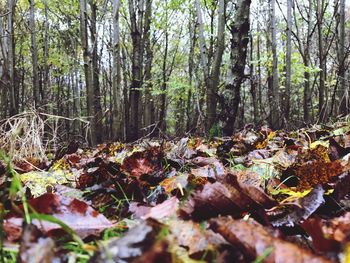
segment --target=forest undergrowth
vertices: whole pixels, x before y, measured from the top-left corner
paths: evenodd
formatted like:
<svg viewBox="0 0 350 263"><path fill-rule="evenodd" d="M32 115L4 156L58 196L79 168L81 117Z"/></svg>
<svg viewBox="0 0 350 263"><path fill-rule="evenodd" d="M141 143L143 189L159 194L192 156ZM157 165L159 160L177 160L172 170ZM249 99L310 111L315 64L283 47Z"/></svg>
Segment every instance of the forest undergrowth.
<svg viewBox="0 0 350 263"><path fill-rule="evenodd" d="M22 116L11 120L0 126L1 157L0 170L0 262L276 262L350 262L350 124L346 118L329 125L316 125L289 132L282 130L273 131L267 127L241 129L230 137L214 137L210 138L188 137L170 140L145 138L134 143L110 142L91 148L81 145L76 141L67 143L66 147L53 146L55 140L42 139L48 131L43 120Z"/></svg>

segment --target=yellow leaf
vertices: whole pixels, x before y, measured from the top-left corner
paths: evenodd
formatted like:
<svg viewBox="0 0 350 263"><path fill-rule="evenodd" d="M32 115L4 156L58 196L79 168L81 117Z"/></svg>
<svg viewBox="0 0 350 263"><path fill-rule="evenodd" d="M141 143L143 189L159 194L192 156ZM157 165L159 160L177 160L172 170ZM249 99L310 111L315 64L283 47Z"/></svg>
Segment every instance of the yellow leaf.
<svg viewBox="0 0 350 263"><path fill-rule="evenodd" d="M342 262L346 263L350 263L350 243L348 242L345 247L345 252L344 261Z"/></svg>
<svg viewBox="0 0 350 263"><path fill-rule="evenodd" d="M327 150L329 147L329 141L316 141L312 143L311 142L310 147L311 149L315 149L320 145L326 148Z"/></svg>

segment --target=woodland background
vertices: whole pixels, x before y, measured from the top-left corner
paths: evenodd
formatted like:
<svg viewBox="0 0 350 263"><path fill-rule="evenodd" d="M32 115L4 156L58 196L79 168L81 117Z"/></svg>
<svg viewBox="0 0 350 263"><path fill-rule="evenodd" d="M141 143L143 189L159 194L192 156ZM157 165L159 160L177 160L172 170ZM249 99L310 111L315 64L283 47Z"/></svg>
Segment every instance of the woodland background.
<svg viewBox="0 0 350 263"><path fill-rule="evenodd" d="M267 124L273 128L295 128L318 122L323 124L349 112L349 96L350 4L344 0L278 0L193 0L189 1L177 0L59 0L1 0L0 8L0 118L4 119L29 110L36 110L44 118L53 115L61 116L60 121L52 123L63 139L87 137L91 145L109 140L121 140L132 141L144 136L181 135L186 133L217 135L231 135L235 129L250 123L257 125Z"/></svg>

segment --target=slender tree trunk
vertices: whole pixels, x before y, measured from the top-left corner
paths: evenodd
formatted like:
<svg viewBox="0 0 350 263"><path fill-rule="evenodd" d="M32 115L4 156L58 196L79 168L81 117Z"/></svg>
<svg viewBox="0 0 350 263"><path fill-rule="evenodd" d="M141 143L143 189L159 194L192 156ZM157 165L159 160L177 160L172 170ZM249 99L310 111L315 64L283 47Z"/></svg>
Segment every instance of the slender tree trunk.
<svg viewBox="0 0 350 263"><path fill-rule="evenodd" d="M277 35L276 30L277 23L276 25L275 6L275 0L270 0L270 24L271 44L272 58L273 62L272 71L272 92L270 100L271 104L271 113L270 111L271 119L271 127L275 129L280 128L281 122L280 102L279 87L278 61L277 54Z"/></svg>
<svg viewBox="0 0 350 263"><path fill-rule="evenodd" d="M81 113L80 95L79 76L78 77L79 73L78 67L76 62L74 64L73 75L74 79L73 88L73 105L74 111L73 109L74 115L74 117L80 117ZM74 134L79 136L81 128L80 127L80 122L77 120L75 120L73 124L74 126ZM74 52L74 56L76 59L75 61L77 61L77 48L75 46Z"/></svg>
<svg viewBox="0 0 350 263"><path fill-rule="evenodd" d="M220 118L223 122L223 133L228 136L232 135L234 128L234 124L238 115L238 111L241 98L241 86L244 80L244 69L246 64L247 50L249 39L250 22L249 18L251 0L239 0L236 4L236 9L233 22L230 27L231 37L230 62L229 75L231 75L229 79L230 82L226 83L224 91L220 99L220 102L222 110Z"/></svg>
<svg viewBox="0 0 350 263"><path fill-rule="evenodd" d="M311 97L310 78L310 73L306 70L304 73L304 85L303 104L303 116L304 122L305 124L309 124L311 121L310 113L311 109ZM306 54L305 55L303 59L304 67L307 68L310 66L309 57L308 58L309 51L308 47L305 51Z"/></svg>
<svg viewBox="0 0 350 263"><path fill-rule="evenodd" d="M113 3L113 78L112 82L113 96L113 139L119 139L119 140L123 138L123 113L122 106L123 98L122 94L121 77L121 67L120 44L120 35L119 22L119 18L120 0L114 0Z"/></svg>
<svg viewBox="0 0 350 263"><path fill-rule="evenodd" d="M145 58L145 70L144 74L145 88L145 97L144 120L144 126L148 128L145 130L146 134L147 134L155 128L151 125L155 125L155 113L154 102L153 98L151 94L152 88L152 72L151 74L153 59L153 52L151 42L151 34L150 30L152 10L152 0L146 0L145 22L144 29L144 42L146 55Z"/></svg>
<svg viewBox="0 0 350 263"><path fill-rule="evenodd" d="M8 71L5 64L6 64L6 44L4 43L5 37L1 38L0 39L0 61L2 61L5 63L0 63L0 118L1 120L5 118L6 118L7 114L8 105L7 104L7 100L8 96L7 91L9 79L9 75L7 71ZM6 36L5 34L5 30L3 25L3 21L0 17L0 35L2 36ZM5 7L3 10L3 6L0 5L0 13L4 13L5 11Z"/></svg>
<svg viewBox="0 0 350 263"><path fill-rule="evenodd" d="M35 104L35 108L39 108L41 105L40 94L39 89L39 85L38 64L38 54L36 40L36 32L35 17L35 13L34 0L29 0L30 6L30 15L29 22L31 34L31 43L32 63L33 83L33 95Z"/></svg>
<svg viewBox="0 0 350 263"><path fill-rule="evenodd" d="M349 114L349 108L350 110L349 101L350 103L349 96L349 92L346 84L345 65L345 0L340 0L339 11L339 35L338 56L339 70L338 74L339 78L339 90L338 92L340 100L340 106L339 110L340 114L346 115Z"/></svg>
<svg viewBox="0 0 350 263"><path fill-rule="evenodd" d="M197 123L195 122L197 121L193 119L193 112L195 108L195 107L191 102L195 100L192 100L193 93L192 95L193 78L194 56L194 50L196 43L196 27L194 22L192 18L193 15L191 11L191 18L189 21L190 43L190 48L188 60L188 64L189 84L189 88L187 96L186 117L187 117L186 130L189 131L193 129L193 124Z"/></svg>
<svg viewBox="0 0 350 263"><path fill-rule="evenodd" d="M256 90L257 84L255 76L254 64L251 62L250 65L250 91L252 96L253 110L253 118L254 124L256 124L258 120L258 113L259 107L257 97L257 88ZM254 45L253 41L253 37L251 36L250 36L250 61L254 61L253 52Z"/></svg>
<svg viewBox="0 0 350 263"><path fill-rule="evenodd" d="M102 126L103 125L102 121L103 115L102 116L101 97L100 89L99 74L99 69L98 60L99 62L98 51L97 32L96 28L97 10L97 5L95 0L90 0L91 16L90 22L91 24L91 32L92 54L92 67L93 73L92 71L93 94L94 121L95 129L96 143L101 143L103 138L102 136L103 131Z"/></svg>
<svg viewBox="0 0 350 263"><path fill-rule="evenodd" d="M131 67L132 77L129 96L130 96L130 113L129 126L127 136L127 141L133 141L138 139L140 135L140 121L141 119L139 115L140 102L140 98L141 94L140 90L142 87L142 68L143 56L142 33L142 29L144 10L144 5L142 0L129 0L129 6L130 22L132 45L132 50Z"/></svg>
<svg viewBox="0 0 350 263"><path fill-rule="evenodd" d="M7 9L8 13L7 20L7 59L8 69L7 69L9 76L9 90L10 112L10 116L14 115L18 112L18 108L16 104L15 95L15 83L14 79L15 73L15 48L14 35L14 33L15 35L13 23L14 25L15 5L15 0L8 0L7 5Z"/></svg>
<svg viewBox="0 0 350 263"><path fill-rule="evenodd" d="M160 108L159 121L159 125L160 129L164 132L166 131L166 122L165 118L166 112L166 98L167 82L168 78L167 67L168 54L169 40L169 36L168 27L166 23L165 28L165 34L164 49L163 53L162 74L162 80L161 89L162 93L160 97ZM165 0L166 4L165 11L165 20L167 24L168 22L168 15L167 0Z"/></svg>
<svg viewBox="0 0 350 263"><path fill-rule="evenodd" d="M212 63L209 62L209 58L208 51L206 47L204 33L204 26L201 9L200 5L199 0L195 0L195 4L197 15L198 26L199 32L199 41L201 58L201 62L203 70L204 76L204 81L206 85L206 96L207 94L206 103L206 130L208 133L216 121L217 94L219 83L221 62L225 46L225 0L219 0L218 17L217 42L214 57Z"/></svg>
<svg viewBox="0 0 350 263"><path fill-rule="evenodd" d="M87 96L87 111L88 115L91 119L91 123L90 128L91 132L90 145L96 145L96 139L94 106L94 91L93 86L92 69L92 65L91 56L88 44L88 32L87 27L88 23L87 6L86 0L80 0L80 24L81 44L83 52L84 65L85 83Z"/></svg>
<svg viewBox="0 0 350 263"><path fill-rule="evenodd" d="M123 78L123 88L124 108L124 128L123 133L124 131L124 135L123 137L127 139L128 133L128 129L130 126L130 109L129 111L130 105L130 100L128 99L130 91L130 89L128 83L128 79L127 70L128 70L126 57L127 59L125 48L121 48L122 57L121 60L121 66Z"/></svg>
<svg viewBox="0 0 350 263"><path fill-rule="evenodd" d="M287 33L286 54L286 83L285 88L286 88L283 102L284 108L284 112L285 126L289 124L288 123L290 116L290 107L291 85L291 66L292 60L291 62L292 46L291 40L292 28L292 10L293 0L288 0L287 3Z"/></svg>
<svg viewBox="0 0 350 263"><path fill-rule="evenodd" d="M312 31L312 21L313 5L312 0L308 0L308 7L307 18L308 22L306 40L305 44L302 47L301 43L299 48L302 54L301 53L303 60L304 68L306 69L304 72L304 79L305 79L304 83L303 106L303 119L305 124L309 124L311 121L311 115L310 117L311 109L311 95L310 78L310 74L308 70L310 66L310 52L311 38L313 34Z"/></svg>
<svg viewBox="0 0 350 263"><path fill-rule="evenodd" d="M45 18L44 29L44 46L43 53L44 70L43 75L44 73L43 82L43 87L42 104L46 106L46 93L48 93L49 89L49 67L48 62L49 54L48 56L49 48L49 26L48 7L48 0L44 0L44 14Z"/></svg>
<svg viewBox="0 0 350 263"><path fill-rule="evenodd" d="M260 23L261 22L257 21L257 29L258 33L257 40L257 51L258 69L258 92L259 108L260 116L264 113L262 101L262 83L261 68L261 64L260 45L261 41L260 36Z"/></svg>
<svg viewBox="0 0 350 263"><path fill-rule="evenodd" d="M323 16L324 4L324 0L317 0L317 18L318 40L318 49L319 63L321 71L320 70L319 77L319 121L322 122L325 120L326 109L325 100L325 80L326 68L324 52L323 35L322 31L323 27Z"/></svg>

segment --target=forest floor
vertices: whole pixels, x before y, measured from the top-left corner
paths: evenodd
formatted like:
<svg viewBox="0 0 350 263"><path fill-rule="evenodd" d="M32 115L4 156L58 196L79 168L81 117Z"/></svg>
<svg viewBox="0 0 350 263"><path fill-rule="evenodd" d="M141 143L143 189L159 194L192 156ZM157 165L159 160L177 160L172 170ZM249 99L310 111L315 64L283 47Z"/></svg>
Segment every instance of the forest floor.
<svg viewBox="0 0 350 263"><path fill-rule="evenodd" d="M1 237L0 250L2 262L112 262L344 262L350 262L350 124L346 121L327 126L315 126L290 132L274 131L264 127L259 130L245 129L230 137L209 139L192 137L171 141L144 140L131 144L116 143L102 144L94 148L81 149L75 142L44 161L33 158L8 158L8 152L3 153L0 169L0 228Z"/></svg>

